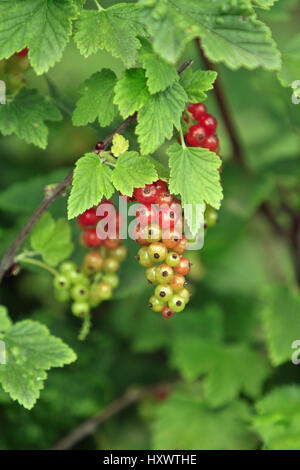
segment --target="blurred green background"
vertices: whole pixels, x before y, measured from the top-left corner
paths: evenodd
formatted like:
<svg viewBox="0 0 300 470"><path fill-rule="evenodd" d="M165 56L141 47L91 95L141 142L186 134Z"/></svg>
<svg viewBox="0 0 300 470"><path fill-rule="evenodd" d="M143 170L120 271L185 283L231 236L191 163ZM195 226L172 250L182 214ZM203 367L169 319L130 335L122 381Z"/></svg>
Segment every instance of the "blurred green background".
<svg viewBox="0 0 300 470"><path fill-rule="evenodd" d="M94 311L92 332L85 343L76 340L80 322L70 314L69 305L59 304L53 297L51 276L41 271L24 269L18 277L5 279L0 288L0 303L5 304L14 320L31 318L46 324L52 332L76 350L79 359L72 365L51 371L40 399L32 411L24 410L0 390L0 449L45 449L51 447L63 435L119 397L130 387L151 384L161 381L180 382L167 398L153 396L119 414L79 443L77 448L89 449L214 448L237 449L260 448L273 437L277 422L271 420L273 428L266 431L266 425L256 420L256 402L276 390L279 385L298 384L300 369L287 360L277 364L272 357L265 314L267 308L277 315L292 338L300 340L300 323L288 318L290 311L285 310L290 301L300 306L298 292L290 299L290 292L297 290L293 259L288 244L276 235L266 220L258 211L260 204L267 199L283 227L289 228L289 218L281 208L283 198L299 215L300 201L299 183L300 153L300 107L291 103L291 88L283 89L274 73L244 70L232 71L223 66L218 66L233 118L238 130L249 168L247 173L234 161L229 140L212 91L205 103L209 111L219 119L218 133L224 165L222 176L224 199L217 225L207 231L203 249L191 254L193 265L190 283L193 297L185 312L167 321L147 309L147 300L152 293L144 278L144 271L133 258L138 248L133 242L127 242L130 255L121 268L121 285L112 301L104 303ZM104 51L84 60L71 40L66 49L62 60L47 75L58 88L65 103L64 121L50 124L48 149L43 151L14 137L0 137L1 166L0 187L0 255L4 252L24 222L39 202L45 185L59 182L77 158L91 149L115 127L117 121L109 128L73 128L69 112L78 98L77 87L96 70L108 67L121 76L123 64ZM236 385L237 392L213 399L232 387L241 372L235 363L225 359L229 348L249 348L266 359L269 368L261 389L250 392ZM260 14L273 31L280 49L299 31L300 12L297 2L279 1L270 12ZM279 446L299 446L300 422L300 405L295 397L292 410L299 420L292 424L282 412L296 440ZM202 66L195 43L189 43L179 63L192 57L194 70ZM28 84L48 95L47 81L30 70L27 74ZM202 340L218 345L221 357L211 366L211 354L199 346ZM50 210L55 217L66 216L66 196L58 199ZM84 252L77 242L79 233L73 220L74 259L81 260ZM257 371L256 364L245 361L241 368L254 384ZM205 388L205 376L213 370L217 376L210 392ZM133 129L124 132L133 149L137 146ZM278 303L274 300L279 291L282 295L282 310L277 312ZM155 155L166 163L165 145ZM115 2L101 1L104 7ZM300 310L293 305L300 319Z"/></svg>

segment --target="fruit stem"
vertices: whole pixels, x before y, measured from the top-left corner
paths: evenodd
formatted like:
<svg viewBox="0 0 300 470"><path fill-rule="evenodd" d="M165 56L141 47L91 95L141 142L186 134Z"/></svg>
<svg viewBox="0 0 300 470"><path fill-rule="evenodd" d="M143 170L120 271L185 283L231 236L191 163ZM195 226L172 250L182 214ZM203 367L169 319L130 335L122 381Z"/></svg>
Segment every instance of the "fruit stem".
<svg viewBox="0 0 300 470"><path fill-rule="evenodd" d="M87 313L84 318L83 321L83 322L78 338L80 341L84 341L89 333L91 328L91 318L90 313Z"/></svg>
<svg viewBox="0 0 300 470"><path fill-rule="evenodd" d="M180 126L179 132L180 134L181 146L184 148L186 148L186 146L183 134L182 127Z"/></svg>
<svg viewBox="0 0 300 470"><path fill-rule="evenodd" d="M59 272L53 268L42 262L42 261L30 258L22 257L18 259L18 261L38 266L46 270L55 276L59 275Z"/></svg>
<svg viewBox="0 0 300 470"><path fill-rule="evenodd" d="M99 11L101 11L105 9L99 4L98 0L94 0L94 2L96 5Z"/></svg>

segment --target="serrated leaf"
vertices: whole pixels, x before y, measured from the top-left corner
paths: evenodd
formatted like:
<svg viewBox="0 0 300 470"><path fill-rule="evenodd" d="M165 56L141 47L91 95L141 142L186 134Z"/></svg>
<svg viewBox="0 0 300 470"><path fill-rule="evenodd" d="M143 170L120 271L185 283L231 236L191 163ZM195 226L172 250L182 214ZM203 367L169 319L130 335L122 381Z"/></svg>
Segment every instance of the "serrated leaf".
<svg viewBox="0 0 300 470"><path fill-rule="evenodd" d="M40 254L46 263L52 266L55 266L65 259L68 258L73 250L73 245L71 241L71 229L67 220L62 218L56 221L52 218L51 214L46 212L39 221L31 233L31 247Z"/></svg>
<svg viewBox="0 0 300 470"><path fill-rule="evenodd" d="M157 172L158 178L164 180L164 181L168 181L169 177L169 168L154 158L150 156L148 158L153 164Z"/></svg>
<svg viewBox="0 0 300 470"><path fill-rule="evenodd" d="M211 410L205 401L201 398L201 391L195 386L190 389L186 386L182 386L175 389L167 400L158 407L156 414L156 418L153 424L153 433L154 449L165 450L175 449L184 450L227 450L248 449L253 447L248 430L245 424L248 417L248 408L246 404L242 402L235 402L226 407L219 410Z"/></svg>
<svg viewBox="0 0 300 470"><path fill-rule="evenodd" d="M74 172L72 187L68 202L68 218L71 219L82 213L87 209L92 207L100 202L103 197L109 199L114 192L114 188L111 182L111 176L112 172L110 168L102 162L98 155L91 153L89 153L77 160Z"/></svg>
<svg viewBox="0 0 300 470"><path fill-rule="evenodd" d="M121 155L118 159L115 168L112 173L112 181L117 190L118 190L124 195L131 196L134 188L141 187L151 183L157 179L157 173L153 164L147 157L141 156L136 152L130 151Z"/></svg>
<svg viewBox="0 0 300 470"><path fill-rule="evenodd" d="M116 82L116 76L113 71L104 68L103 70L94 74L80 86L78 92L83 95L78 101L72 117L73 124L76 126L82 126L93 122L98 118L100 126L104 127L110 124L114 118L116 113L116 108L113 103L114 89Z"/></svg>
<svg viewBox="0 0 300 470"><path fill-rule="evenodd" d="M234 2L230 0L204 0L200 2L196 0L154 0L150 3L146 0L139 0L142 7L141 15L153 40L153 46L155 51L168 62L175 63L181 54L187 42L200 35L202 46L207 56L214 62L223 62L229 67L233 69L243 66L250 69L261 66L269 70L278 70L280 66L280 54L271 36L270 29L263 23L257 20L254 10L249 3L242 0Z"/></svg>
<svg viewBox="0 0 300 470"><path fill-rule="evenodd" d="M0 132L4 135L10 135L14 133L20 138L26 141L44 149L47 145L48 129L45 122L50 121L59 121L62 117L60 111L35 90L23 88L14 98L5 105L0 106Z"/></svg>
<svg viewBox="0 0 300 470"><path fill-rule="evenodd" d="M0 381L3 387L4 391L8 392L13 400L16 400L27 409L31 409L40 395L40 391L43 387L43 383L47 376L46 371L54 367L60 367L73 362L76 358L75 354L62 340L51 335L48 329L39 323L27 320L16 323L4 334L4 340L6 348L7 364L0 366Z"/></svg>
<svg viewBox="0 0 300 470"><path fill-rule="evenodd" d="M296 385L283 385L272 390L255 404L256 413L251 419L253 428L259 435L264 443L264 448L268 450L299 450L300 444L300 387Z"/></svg>
<svg viewBox="0 0 300 470"><path fill-rule="evenodd" d="M0 305L0 332L5 332L11 327L12 323L12 322L9 316L8 311L6 307L2 305Z"/></svg>
<svg viewBox="0 0 300 470"><path fill-rule="evenodd" d="M130 115L142 108L146 103L149 98L149 94L146 83L146 79L144 70L140 68L136 68L134 69L130 69L125 71L122 78L118 81L115 87L115 92L114 103L118 105L121 114L123 118L127 118Z"/></svg>
<svg viewBox="0 0 300 470"><path fill-rule="evenodd" d="M268 9L272 7L277 0L252 0L252 4L253 2L254 6L257 6L266 9Z"/></svg>
<svg viewBox="0 0 300 470"><path fill-rule="evenodd" d="M128 150L129 146L129 141L121 135L119 134L115 134L112 141L112 145L111 150L112 154L116 157L118 157L122 154Z"/></svg>
<svg viewBox="0 0 300 470"><path fill-rule="evenodd" d="M267 345L270 358L273 365L277 366L287 361L291 360L294 350L292 347L293 342L300 339L300 318L299 314L300 308L300 295L296 292L292 292L282 286L274 286L274 288L267 289L263 295L264 304L262 310L262 317L266 333Z"/></svg>
<svg viewBox="0 0 300 470"><path fill-rule="evenodd" d="M168 63L163 59L153 52L151 44L147 40L142 40L142 47L139 53L139 59L141 62L145 71L147 79L147 85L150 92L152 94L163 91L174 83L179 78L176 67L173 65Z"/></svg>
<svg viewBox="0 0 300 470"><path fill-rule="evenodd" d="M184 109L187 98L185 91L179 83L175 82L173 86L162 92L150 96L144 107L139 111L137 119L138 123L136 127L136 131L142 154L152 153L163 143L165 139L170 139L173 134L173 126L179 128L181 116Z"/></svg>
<svg viewBox="0 0 300 470"><path fill-rule="evenodd" d="M294 81L300 80L300 44L300 33L299 35L294 36L290 42L282 49L282 67L278 74L279 79L282 85L286 87L291 86ZM300 81L297 88L300 89Z"/></svg>
<svg viewBox="0 0 300 470"><path fill-rule="evenodd" d="M17 51L19 51L28 46L30 62L37 74L41 74L47 72L61 57L72 31L72 19L74 19L76 14L76 9L71 0L2 0L0 3L0 59L7 58Z"/></svg>
<svg viewBox="0 0 300 470"><path fill-rule="evenodd" d="M143 28L139 18L139 9L133 4L121 3L100 11L88 10L83 11L76 25L76 30L74 39L81 53L86 57L94 53L99 49L105 49L111 53L114 57L121 58L126 66L133 66L137 59L137 51L140 46L139 40L137 38L138 35L143 35Z"/></svg>
<svg viewBox="0 0 300 470"><path fill-rule="evenodd" d="M188 205L192 210L188 211L186 218L191 231L194 235L198 230L195 214L198 205L206 203L219 210L221 201L223 196L220 181L220 176L218 170L221 164L221 160L215 153L203 148L183 147L177 143L173 143L168 149L170 172L169 188L172 194L181 194L183 206Z"/></svg>
<svg viewBox="0 0 300 470"><path fill-rule="evenodd" d="M205 92L213 88L213 84L217 77L217 72L213 71L204 71L200 70L193 72L190 68L181 75L180 79L180 83L186 91L188 98L189 103L196 103L201 102L205 100L207 96Z"/></svg>

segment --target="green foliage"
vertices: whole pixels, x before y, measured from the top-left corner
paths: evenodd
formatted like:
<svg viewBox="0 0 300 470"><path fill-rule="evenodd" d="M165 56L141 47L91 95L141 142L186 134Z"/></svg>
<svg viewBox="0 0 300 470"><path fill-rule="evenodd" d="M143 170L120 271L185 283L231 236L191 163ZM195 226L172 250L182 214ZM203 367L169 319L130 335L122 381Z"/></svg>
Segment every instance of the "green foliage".
<svg viewBox="0 0 300 470"><path fill-rule="evenodd" d="M48 71L61 57L72 31L72 21L75 17L76 12L72 0L36 0L3 0L0 6L0 59L10 57L14 52L19 51L28 46L30 51L29 53L30 61L37 74L42 74Z"/></svg>
<svg viewBox="0 0 300 470"><path fill-rule="evenodd" d="M300 445L300 411L299 386L293 385L288 386L282 386L275 388L255 404L256 412L252 419L252 424L254 429L260 436L264 443L265 450L298 450Z"/></svg>
<svg viewBox="0 0 300 470"><path fill-rule="evenodd" d="M139 110L146 104L149 97L149 93L147 89L146 82L145 71L139 67L134 69L130 69L125 71L123 76L117 83L115 89L115 94L114 103L118 105L120 113L124 119L130 115Z"/></svg>
<svg viewBox="0 0 300 470"><path fill-rule="evenodd" d="M0 332L5 332L12 326L12 322L8 314L8 311L6 307L2 305L0 305Z"/></svg>
<svg viewBox="0 0 300 470"><path fill-rule="evenodd" d="M79 93L83 95L77 103L76 108L73 114L73 125L80 126L94 122L98 117L99 124L102 126L108 126L112 121L116 113L116 109L113 103L113 92L116 81L116 76L111 70L103 69L102 71L96 73L82 84L79 89Z"/></svg>
<svg viewBox="0 0 300 470"><path fill-rule="evenodd" d="M213 88L213 84L217 77L217 73L214 71L205 71L199 70L193 73L191 69L188 69L180 78L180 82L186 92L190 103L195 103L204 101L207 97L205 92Z"/></svg>
<svg viewBox="0 0 300 470"><path fill-rule="evenodd" d="M114 192L114 188L111 182L111 169L106 165L102 161L97 154L89 153L77 160L74 172L72 190L68 202L68 218L71 219L82 213L87 209L99 203L104 196L108 200Z"/></svg>
<svg viewBox="0 0 300 470"><path fill-rule="evenodd" d="M136 152L132 151L124 152L117 160L116 165L112 173L112 181L116 189L120 191L124 195L131 196L134 188L138 187L142 187L146 184L150 184L157 179L157 173L151 160L150 161L147 157L141 156Z"/></svg>
<svg viewBox="0 0 300 470"><path fill-rule="evenodd" d="M14 133L20 138L41 148L45 149L47 145L48 129L44 121L58 121L62 118L61 114L58 110L52 103L48 101L35 90L27 89L22 89L15 97L4 106L0 106L0 130L3 135L10 135Z"/></svg>
<svg viewBox="0 0 300 470"><path fill-rule="evenodd" d="M74 247L71 241L71 229L69 224L66 219L60 219L56 222L49 213L46 212L38 222L31 234L30 240L32 249L42 256L43 259L48 265L55 266L65 259L69 257L72 252Z"/></svg>
<svg viewBox="0 0 300 470"><path fill-rule="evenodd" d="M286 45L282 51L282 67L278 74L279 75L279 79L283 86L289 87L294 81L299 80L300 58L300 33L299 35L294 36L290 42Z"/></svg>
<svg viewBox="0 0 300 470"><path fill-rule="evenodd" d="M29 320L25 320L10 326L6 324L5 334L3 338L6 348L7 363L0 366L0 381L5 392L8 392L13 400L16 400L27 409L31 409L34 405L40 394L47 376L47 371L53 367L62 367L66 364L72 363L76 358L75 353L59 339L51 335L46 327L37 322Z"/></svg>

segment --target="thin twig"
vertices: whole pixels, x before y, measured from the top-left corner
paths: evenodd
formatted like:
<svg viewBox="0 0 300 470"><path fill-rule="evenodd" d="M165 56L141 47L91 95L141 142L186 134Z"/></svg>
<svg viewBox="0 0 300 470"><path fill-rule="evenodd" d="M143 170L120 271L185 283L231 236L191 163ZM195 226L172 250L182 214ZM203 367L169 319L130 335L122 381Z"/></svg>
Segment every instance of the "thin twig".
<svg viewBox="0 0 300 470"><path fill-rule="evenodd" d="M5 274L15 263L15 256L25 240L43 214L52 204L63 191L71 184L73 176L73 170L71 170L61 182L48 194L36 209L19 233L2 258L0 265L0 284ZM122 133L129 125L135 121L137 117L137 113L135 113L128 117L107 136L104 140L104 149L111 143L114 135L118 133ZM192 64L193 60L188 60L179 68L178 73L180 75Z"/></svg>
<svg viewBox="0 0 300 470"><path fill-rule="evenodd" d="M96 415L80 424L80 425L56 443L51 450L65 450L70 449L83 439L88 436L94 433L99 426L106 421L131 405L148 396L151 396L170 388L170 383L159 383L140 389L133 389L129 390L120 398L116 400L102 410Z"/></svg>

